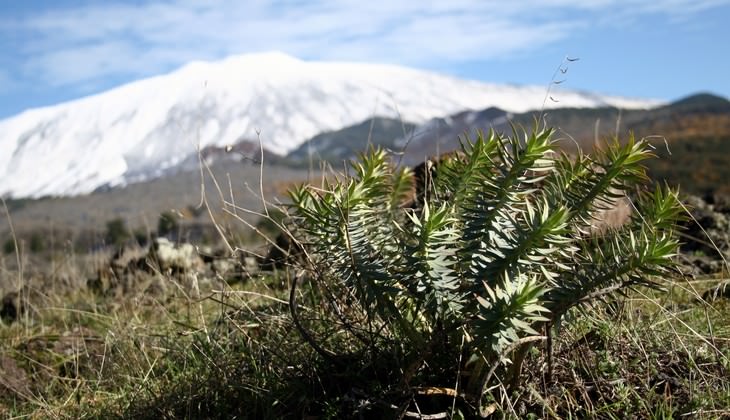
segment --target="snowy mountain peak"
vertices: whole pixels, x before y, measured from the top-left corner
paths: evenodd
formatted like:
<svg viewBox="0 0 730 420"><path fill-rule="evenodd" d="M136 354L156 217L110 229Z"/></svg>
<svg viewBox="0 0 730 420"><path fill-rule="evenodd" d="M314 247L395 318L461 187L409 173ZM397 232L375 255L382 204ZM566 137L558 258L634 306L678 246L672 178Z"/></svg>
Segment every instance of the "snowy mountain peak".
<svg viewBox="0 0 730 420"><path fill-rule="evenodd" d="M429 72L389 65L303 61L279 52L270 52L229 57L217 62L192 62L169 74L133 82L102 93L53 106L30 110L0 122L0 194L15 197L88 193L103 185L122 185L132 179L150 178L196 154L197 147L220 146L261 139L265 148L280 154L287 153L320 132L340 129L374 116L397 118L416 123L468 109L483 109L493 105L515 113L543 107L546 87L532 86L515 87L462 80ZM553 93L560 103L548 101L547 106L595 107L608 105L629 108L655 106L657 102L561 90Z"/></svg>
<svg viewBox="0 0 730 420"><path fill-rule="evenodd" d="M195 79L202 76L211 75L219 76L228 72L235 73L243 70L250 75L255 74L291 73L292 66L299 66L306 63L306 62L285 53L276 51L269 52L253 53L242 55L237 55L229 56L219 61L214 62L197 60L187 63L167 76L178 75Z"/></svg>

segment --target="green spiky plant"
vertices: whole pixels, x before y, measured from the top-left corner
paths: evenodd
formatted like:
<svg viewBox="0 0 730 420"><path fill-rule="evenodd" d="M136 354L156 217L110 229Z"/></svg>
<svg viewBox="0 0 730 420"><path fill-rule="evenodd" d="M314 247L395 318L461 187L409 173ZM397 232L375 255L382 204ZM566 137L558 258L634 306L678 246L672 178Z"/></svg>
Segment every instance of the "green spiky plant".
<svg viewBox="0 0 730 420"><path fill-rule="evenodd" d="M423 195L416 206L403 205L412 198L413 174L409 169L396 167L384 150L372 150L352 165L350 176L318 188L304 185L291 191L294 225L306 252L309 278L322 293L338 323L369 351L397 351L403 363L401 383L408 385L424 364L436 364L433 354L449 346L457 353L466 355L464 366L453 366L454 372L464 369L463 391L477 402L491 386L496 368L506 376L498 378L501 384L518 383L520 362L528 349L566 319L609 294L640 286L657 286L653 277L667 274L676 250L675 225L682 212L677 193L666 188L641 189L647 178L641 162L653 156L647 143L630 139L623 145L617 142L591 156L580 153L572 157L557 151L550 128L508 137L492 132L463 142L461 151L443 160L423 182ZM597 215L631 192L635 209L627 222L620 226L597 228ZM332 356L326 336L315 337L302 328L312 345L325 355Z"/></svg>

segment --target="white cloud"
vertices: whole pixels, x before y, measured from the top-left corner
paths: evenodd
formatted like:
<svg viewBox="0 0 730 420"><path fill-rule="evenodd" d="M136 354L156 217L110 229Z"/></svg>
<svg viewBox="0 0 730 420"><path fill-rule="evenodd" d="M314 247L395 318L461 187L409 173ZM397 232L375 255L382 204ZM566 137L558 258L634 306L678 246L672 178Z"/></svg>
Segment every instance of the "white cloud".
<svg viewBox="0 0 730 420"><path fill-rule="evenodd" d="M141 5L114 3L87 5L64 9L51 9L15 22L0 20L0 35L22 33L25 41L17 54L21 61L18 66L28 79L48 86L83 85L112 76L138 77L167 71L194 59L211 59L252 51L279 50L306 58L379 61L428 67L429 63L452 63L491 59L534 50L570 36L585 27L585 16L600 17L602 22L610 22L611 17L634 18L649 14L660 14L672 19L728 3L728 0L590 0L579 2L568 0L533 0L517 2L454 0L432 4L418 0L347 0L289 1L170 0L149 2Z"/></svg>

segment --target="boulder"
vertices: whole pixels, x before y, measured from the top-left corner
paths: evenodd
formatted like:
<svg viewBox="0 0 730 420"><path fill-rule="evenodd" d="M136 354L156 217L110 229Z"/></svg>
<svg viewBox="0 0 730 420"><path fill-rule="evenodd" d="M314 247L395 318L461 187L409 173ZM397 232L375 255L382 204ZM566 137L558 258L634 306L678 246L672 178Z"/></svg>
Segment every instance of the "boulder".
<svg viewBox="0 0 730 420"><path fill-rule="evenodd" d="M21 301L20 296L18 292L9 292L0 301L0 319L6 323L11 323L17 320L24 310L24 306Z"/></svg>
<svg viewBox="0 0 730 420"><path fill-rule="evenodd" d="M719 299L730 299L730 281L725 281L708 290L703 293L702 298L706 301L713 301Z"/></svg>
<svg viewBox="0 0 730 420"><path fill-rule="evenodd" d="M691 254L706 255L718 260L722 260L718 252L723 253L726 258L730 257L730 215L721 211L714 205L707 202L700 197L688 195L682 198L693 216L682 223L683 230L682 235L683 243L681 247L682 252Z"/></svg>
<svg viewBox="0 0 730 420"><path fill-rule="evenodd" d="M266 254L259 262L259 269L268 271L276 269L282 269L296 262L303 254L303 250L300 244L292 240L291 235L282 231L275 239L275 245L270 245Z"/></svg>

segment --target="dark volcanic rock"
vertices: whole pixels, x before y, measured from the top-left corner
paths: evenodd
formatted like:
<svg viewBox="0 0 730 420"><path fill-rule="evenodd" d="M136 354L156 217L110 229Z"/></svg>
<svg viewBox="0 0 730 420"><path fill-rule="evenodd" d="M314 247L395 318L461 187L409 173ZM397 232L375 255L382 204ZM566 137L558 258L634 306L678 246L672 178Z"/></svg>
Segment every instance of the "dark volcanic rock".
<svg viewBox="0 0 730 420"><path fill-rule="evenodd" d="M725 207L717 208L713 205L708 203L700 197L687 195L683 199L693 216L682 223L683 230L683 243L680 250L685 253L705 255L720 260L730 258L730 214L718 210Z"/></svg>
<svg viewBox="0 0 730 420"><path fill-rule="evenodd" d="M727 197L715 194L702 198L690 195L683 197L683 201L687 204L692 216L682 224L685 229L681 234L682 244L680 248L680 258L683 272L692 276L708 276L729 271L726 262L730 257L730 214ZM707 301L711 301L722 298L730 300L730 282L718 280L717 284L703 293L702 298Z"/></svg>
<svg viewBox="0 0 730 420"><path fill-rule="evenodd" d="M20 296L17 292L10 292L4 296L0 302L0 318L3 322L10 323L16 321L18 317L23 313L24 308L21 301Z"/></svg>

